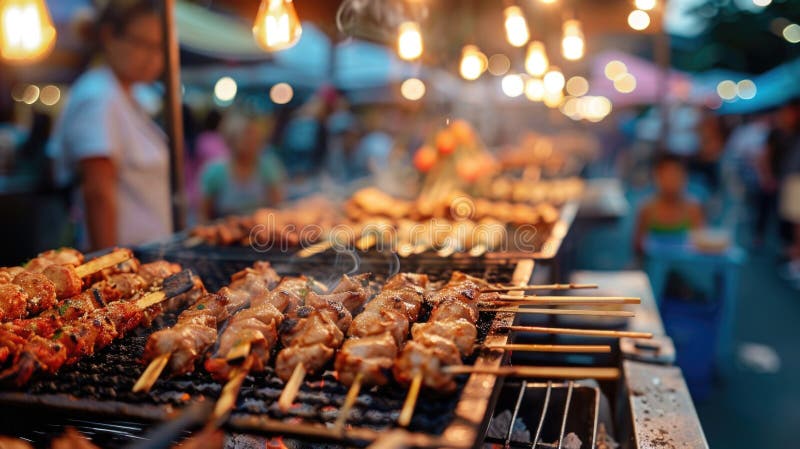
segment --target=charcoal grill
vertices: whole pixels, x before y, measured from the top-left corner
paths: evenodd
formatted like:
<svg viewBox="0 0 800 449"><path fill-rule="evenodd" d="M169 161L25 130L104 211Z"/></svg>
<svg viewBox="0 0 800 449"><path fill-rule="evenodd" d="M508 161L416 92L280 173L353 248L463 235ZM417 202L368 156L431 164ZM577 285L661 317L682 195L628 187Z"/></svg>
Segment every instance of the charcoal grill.
<svg viewBox="0 0 800 449"><path fill-rule="evenodd" d="M0 392L0 403L10 407L35 411L45 409L60 416L94 415L86 423L101 415L107 423L110 416L127 420L120 428L131 425L129 420L162 421L170 418L192 401L213 401L220 393L222 386L201 370L188 376L159 380L148 395L134 394L129 391L144 368L138 363L148 331L119 341L97 354L61 370L56 377L38 379L23 390ZM278 410L276 402L284 384L269 369L264 375L247 377L240 394L238 404L227 424L231 430L297 436L306 439L364 446L375 441L383 431L393 428L405 397L405 390L387 387L362 392L350 416L347 432L339 434L331 429L347 390L330 371L307 381L298 394L295 407L284 414ZM409 427L410 439L423 446L472 447L484 429L498 381L494 375L475 374L461 377L457 395L420 399ZM412 267L403 266L403 270L428 273L434 281L445 281L455 269L494 282L527 282L531 277L533 261L510 264L501 259L478 263L473 260L438 262L424 258ZM192 266L211 288L216 288L235 271L252 263L232 260L227 263L208 263L208 259L185 260L167 255L169 259ZM480 339L491 344L505 343L508 337L495 329L512 323L513 315L483 313L478 324ZM335 257L326 261L289 259L273 261L280 274L290 275L305 272L319 272L320 265L338 263ZM389 276L399 269L391 257L359 260L361 266L389 270L375 273L378 278ZM478 354L466 362L485 367L499 366L503 359L502 352L493 351ZM164 317L163 326L175 319L175 315ZM43 437L35 430L30 438Z"/></svg>

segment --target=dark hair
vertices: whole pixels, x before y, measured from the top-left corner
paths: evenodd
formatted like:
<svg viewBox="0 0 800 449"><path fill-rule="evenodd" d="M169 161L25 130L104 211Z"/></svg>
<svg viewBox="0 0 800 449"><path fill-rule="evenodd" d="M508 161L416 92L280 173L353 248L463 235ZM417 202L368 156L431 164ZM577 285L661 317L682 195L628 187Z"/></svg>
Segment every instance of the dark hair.
<svg viewBox="0 0 800 449"><path fill-rule="evenodd" d="M213 109L208 112L205 118L202 129L205 131L213 131L218 130L222 120L222 115L217 109Z"/></svg>
<svg viewBox="0 0 800 449"><path fill-rule="evenodd" d="M143 15L160 14L161 10L160 1L154 0L106 0L99 2L96 1L96 10L93 18L78 24L79 32L87 42L97 43L100 35L100 30L106 27L116 36L124 34L128 26L134 21Z"/></svg>
<svg viewBox="0 0 800 449"><path fill-rule="evenodd" d="M657 170L669 165L675 165L684 170L685 166L683 158L675 154L671 153L664 152L659 154L655 159L653 166L655 170Z"/></svg>

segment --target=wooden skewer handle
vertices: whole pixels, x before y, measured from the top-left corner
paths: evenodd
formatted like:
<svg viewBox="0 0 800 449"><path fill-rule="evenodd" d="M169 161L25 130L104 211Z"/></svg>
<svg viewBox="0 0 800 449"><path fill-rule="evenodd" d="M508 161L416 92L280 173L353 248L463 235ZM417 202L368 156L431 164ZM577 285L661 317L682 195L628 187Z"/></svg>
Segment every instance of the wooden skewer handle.
<svg viewBox="0 0 800 449"><path fill-rule="evenodd" d="M398 420L398 424L402 427L406 427L410 424L413 414L422 383L423 377L422 373L418 373L413 376L411 384Z"/></svg>
<svg viewBox="0 0 800 449"><path fill-rule="evenodd" d="M84 277L126 261L133 257L132 252L128 249L117 249L112 252L91 260L75 268L75 273L80 277Z"/></svg>
<svg viewBox="0 0 800 449"><path fill-rule="evenodd" d="M484 368L469 366L449 366L444 368L444 371L451 374L468 374L472 373L481 374L487 374L506 377L548 378L561 379L580 379L591 378L601 380L608 380L617 379L621 376L618 368L607 368L593 367L589 368L579 367L554 367L532 366L508 366L493 368L488 367Z"/></svg>
<svg viewBox="0 0 800 449"><path fill-rule="evenodd" d="M279 408L283 413L290 409L306 375L306 370L303 364L297 364L290 378L284 387L278 401Z"/></svg>
<svg viewBox="0 0 800 449"><path fill-rule="evenodd" d="M641 304L641 298L614 296L537 296L539 295L529 296L499 295L499 300L510 301L518 301L535 303L540 302L559 302L563 304L591 303L602 304Z"/></svg>
<svg viewBox="0 0 800 449"><path fill-rule="evenodd" d="M359 394L363 380L363 372L358 372L347 394L343 405L335 422L334 426L335 432L341 434L343 431L351 410L355 403Z"/></svg>
<svg viewBox="0 0 800 449"><path fill-rule="evenodd" d="M506 307L494 308L489 307L478 309L484 312L506 312L522 314L560 315L594 316L609 317L634 317L635 313L631 311L611 311L583 309L554 309L532 308Z"/></svg>
<svg viewBox="0 0 800 449"><path fill-rule="evenodd" d="M493 287L482 290L484 292L523 291L546 290L561 290L584 289L598 289L598 284L580 284L570 283L568 284L545 284L533 285L511 286L501 286Z"/></svg>
<svg viewBox="0 0 800 449"><path fill-rule="evenodd" d="M307 258L312 256L323 252L331 248L334 244L334 240L330 239L325 241L319 242L302 249L297 253L298 257L303 258Z"/></svg>
<svg viewBox="0 0 800 449"><path fill-rule="evenodd" d="M612 348L608 345L562 345L540 344L493 344L493 345L482 346L487 349L501 349L514 351L531 352L553 352L576 353L610 353Z"/></svg>
<svg viewBox="0 0 800 449"><path fill-rule="evenodd" d="M159 377L161 373L166 366L172 354L170 353L160 355L151 361L145 370L135 384L132 390L134 393L139 392L148 392L152 387Z"/></svg>
<svg viewBox="0 0 800 449"><path fill-rule="evenodd" d="M521 332L540 333L566 335L573 335L599 337L624 338L639 338L648 339L653 337L653 333L643 332L608 330L585 329L559 328L535 326L508 326L509 331Z"/></svg>

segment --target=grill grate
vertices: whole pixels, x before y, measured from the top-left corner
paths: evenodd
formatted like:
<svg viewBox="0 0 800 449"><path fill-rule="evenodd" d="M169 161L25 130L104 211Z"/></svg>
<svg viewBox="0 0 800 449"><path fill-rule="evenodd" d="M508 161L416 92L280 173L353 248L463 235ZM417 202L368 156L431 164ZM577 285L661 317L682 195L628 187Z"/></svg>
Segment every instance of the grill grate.
<svg viewBox="0 0 800 449"><path fill-rule="evenodd" d="M132 418L159 420L165 418L167 412L186 405L189 400L204 398L214 400L220 393L222 386L201 369L190 375L172 379L160 379L149 394L134 394L129 391L144 368L138 361L149 333L175 321L174 313L162 317L155 326L119 341L97 354L65 368L54 377L40 378L11 400L23 405L46 405L52 410L67 408L78 412L106 414L98 428L130 425ZM348 390L336 380L331 370L307 380L296 398L297 405L285 414L278 409L276 402L284 383L270 369L266 373L246 377L231 423L248 422L248 418L269 418L284 423L318 424L323 428L331 427ZM400 270L427 273L434 282L446 281L457 270L495 282L510 282L515 265L502 260L491 261L426 259L404 260L399 264L389 255L358 257L358 266L365 271L372 271L379 281ZM348 421L353 428L377 431L394 427L405 397L405 388L389 386L362 391ZM463 375L459 380L459 393L439 397L426 391L418 403L409 431L438 436L453 422L462 389L469 378ZM252 260L245 261L230 259L225 263L207 257L188 260L169 254L157 255L195 269L210 289L217 288L216 283L226 283L232 273L252 264ZM273 264L278 272L285 275L324 271L319 267L326 267L331 274L347 265L342 260L350 255L339 255L329 259L276 260ZM45 430L38 426L23 436L40 443L61 432L62 427L70 422L65 419L55 419L56 424L48 424ZM486 337L494 319L493 314L483 313L478 324L480 342ZM127 417L121 425L108 419L108 414ZM120 447L118 440L100 440L110 448ZM0 402L10 399L5 393L0 393ZM138 255L145 261L150 260L146 255ZM19 428L12 428L14 433L19 434ZM474 356L465 363L474 363Z"/></svg>

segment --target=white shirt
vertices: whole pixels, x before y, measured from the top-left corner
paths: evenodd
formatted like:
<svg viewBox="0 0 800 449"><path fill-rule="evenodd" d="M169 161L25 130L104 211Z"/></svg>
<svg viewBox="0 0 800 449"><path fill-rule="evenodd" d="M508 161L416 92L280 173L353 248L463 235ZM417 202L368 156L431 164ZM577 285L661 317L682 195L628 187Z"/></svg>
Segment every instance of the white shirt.
<svg viewBox="0 0 800 449"><path fill-rule="evenodd" d="M169 153L164 134L124 91L110 69L103 67L87 71L73 85L65 107L55 127L48 152L54 161L56 182L62 186L79 183L78 175L78 164L82 159L106 157L112 161L117 171L117 233L119 245L133 245L155 240L168 235L172 229L169 181Z"/></svg>

